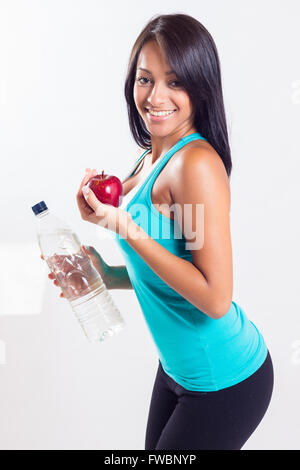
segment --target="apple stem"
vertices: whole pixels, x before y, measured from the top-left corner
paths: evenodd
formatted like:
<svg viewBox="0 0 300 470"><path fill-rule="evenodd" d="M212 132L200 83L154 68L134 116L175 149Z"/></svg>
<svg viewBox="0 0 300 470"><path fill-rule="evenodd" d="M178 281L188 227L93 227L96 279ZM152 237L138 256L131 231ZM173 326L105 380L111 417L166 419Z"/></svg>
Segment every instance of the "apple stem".
<svg viewBox="0 0 300 470"><path fill-rule="evenodd" d="M102 170L102 176L101 174L103 180L104 176L104 170Z"/></svg>

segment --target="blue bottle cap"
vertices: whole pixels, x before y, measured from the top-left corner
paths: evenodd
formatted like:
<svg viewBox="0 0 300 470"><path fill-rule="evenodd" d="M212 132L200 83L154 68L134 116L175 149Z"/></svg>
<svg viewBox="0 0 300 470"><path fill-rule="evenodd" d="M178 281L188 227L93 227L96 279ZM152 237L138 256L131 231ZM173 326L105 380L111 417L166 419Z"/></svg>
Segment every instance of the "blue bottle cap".
<svg viewBox="0 0 300 470"><path fill-rule="evenodd" d="M48 210L48 208L44 201L42 201L31 207L35 215L37 215L45 211L46 210Z"/></svg>

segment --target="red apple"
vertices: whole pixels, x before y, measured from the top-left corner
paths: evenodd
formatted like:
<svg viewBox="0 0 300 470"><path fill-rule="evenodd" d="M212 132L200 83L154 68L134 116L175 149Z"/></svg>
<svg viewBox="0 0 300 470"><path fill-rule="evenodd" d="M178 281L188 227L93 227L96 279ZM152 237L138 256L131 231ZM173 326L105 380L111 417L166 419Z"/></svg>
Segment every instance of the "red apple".
<svg viewBox="0 0 300 470"><path fill-rule="evenodd" d="M123 189L121 181L115 176L111 175L105 175L103 169L102 173L95 176L90 179L87 185L95 194L99 201L105 204L109 204L118 207L122 202L123 193Z"/></svg>

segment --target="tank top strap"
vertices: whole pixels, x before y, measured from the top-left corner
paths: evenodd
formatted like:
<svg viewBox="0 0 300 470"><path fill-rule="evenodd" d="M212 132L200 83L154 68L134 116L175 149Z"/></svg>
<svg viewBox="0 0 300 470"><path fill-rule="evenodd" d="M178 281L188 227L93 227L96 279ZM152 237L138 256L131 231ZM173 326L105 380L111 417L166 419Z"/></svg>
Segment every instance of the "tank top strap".
<svg viewBox="0 0 300 470"><path fill-rule="evenodd" d="M150 173L134 195L130 202L128 206L133 204L133 203L146 188L147 198L149 199L151 193L151 190L157 175L163 168L175 152L191 141L200 139L206 141L206 139L198 132L195 133L191 134L182 138L172 147L169 150L162 158L162 159L155 167ZM151 146L148 150L147 151L151 150Z"/></svg>
<svg viewBox="0 0 300 470"><path fill-rule="evenodd" d="M149 152L151 149L151 147L147 149L143 153L134 164L133 166L133 170L130 172L126 178L126 179L132 176L136 170L138 166L138 165L147 152Z"/></svg>
<svg viewBox="0 0 300 470"><path fill-rule="evenodd" d="M184 137L177 142L163 157L161 161L150 175L148 180L149 181L145 182L145 187L147 183L147 194L150 195L152 187L156 178L160 172L164 167L169 160L173 155L176 152L183 147L188 143L194 140L198 140L198 139L207 141L199 132L195 132L197 133L194 133Z"/></svg>
<svg viewBox="0 0 300 470"><path fill-rule="evenodd" d="M163 157L159 164L156 166L154 171L150 175L149 181L150 180L155 179L156 176L162 169L173 155L176 152L181 148L191 141L200 139L203 140L207 140L203 137L202 137L200 133L196 132L197 133L194 133L184 137L177 142Z"/></svg>

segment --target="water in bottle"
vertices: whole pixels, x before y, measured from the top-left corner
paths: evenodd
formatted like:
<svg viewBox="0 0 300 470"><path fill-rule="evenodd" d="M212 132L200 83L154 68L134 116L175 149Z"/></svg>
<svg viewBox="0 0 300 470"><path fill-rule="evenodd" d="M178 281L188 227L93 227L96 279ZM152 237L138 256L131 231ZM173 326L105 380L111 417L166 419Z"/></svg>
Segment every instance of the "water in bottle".
<svg viewBox="0 0 300 470"><path fill-rule="evenodd" d="M64 295L69 302L87 338L92 342L103 341L123 329L125 322L108 291L99 273L94 266L89 257L81 248L81 244L77 236L66 223L51 213L43 201L31 207L37 218L37 237L41 252L49 268L53 272Z"/></svg>

